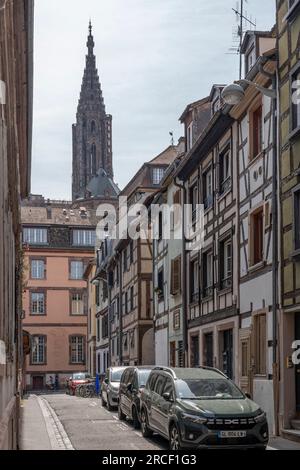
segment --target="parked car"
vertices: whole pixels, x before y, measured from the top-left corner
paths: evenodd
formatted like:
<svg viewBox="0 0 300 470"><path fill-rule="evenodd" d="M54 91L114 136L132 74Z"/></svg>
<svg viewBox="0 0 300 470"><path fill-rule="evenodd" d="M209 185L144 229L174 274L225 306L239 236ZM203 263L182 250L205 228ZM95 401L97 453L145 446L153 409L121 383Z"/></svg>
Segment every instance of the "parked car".
<svg viewBox="0 0 300 470"><path fill-rule="evenodd" d="M213 368L177 369L160 367L162 368L153 368L141 397L141 421L142 433L144 437L150 437L154 431L169 440L171 450L213 448L252 448L264 450L268 443L269 436L266 415L257 404L250 399L229 379L221 372Z"/></svg>
<svg viewBox="0 0 300 470"><path fill-rule="evenodd" d="M112 367L107 370L105 378L102 384L101 397L102 395L102 406L106 406L109 411L118 406L118 398L120 382L123 372L127 367Z"/></svg>
<svg viewBox="0 0 300 470"><path fill-rule="evenodd" d="M73 373L71 377L67 380L67 385L66 383L67 388L67 392L71 395L75 395L76 388L80 385L86 384L90 382L91 380L91 376L87 373L83 372L81 373Z"/></svg>
<svg viewBox="0 0 300 470"><path fill-rule="evenodd" d="M140 426L140 403L141 393L147 382L149 376L153 367L136 367L135 366L126 368L122 375L119 390L119 394L118 415L120 420L123 420L127 417L133 421L133 425L137 430Z"/></svg>

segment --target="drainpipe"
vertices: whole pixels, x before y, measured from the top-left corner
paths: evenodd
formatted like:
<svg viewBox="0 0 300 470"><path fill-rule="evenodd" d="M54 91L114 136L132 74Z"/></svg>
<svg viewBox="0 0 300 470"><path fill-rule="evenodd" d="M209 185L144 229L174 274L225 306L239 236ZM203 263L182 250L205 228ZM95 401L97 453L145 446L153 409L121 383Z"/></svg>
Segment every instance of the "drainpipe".
<svg viewBox="0 0 300 470"><path fill-rule="evenodd" d="M278 88L277 71L275 74L271 74L265 71L262 63L259 68L261 73L268 77L272 80L272 89L276 91L277 98L272 100L273 128L273 158L272 156L273 168L272 207L272 281L272 302L273 336L272 346L273 350L273 383L274 405L274 415L275 435L279 436L279 423L278 419L279 407L279 378L278 353L278 320L277 316L278 300L278 185L279 181L278 176L278 163L277 159L278 155L278 147L277 143L278 135Z"/></svg>
<svg viewBox="0 0 300 470"><path fill-rule="evenodd" d="M182 273L182 295L183 317L183 352L184 360L183 362L185 367L188 367L188 328L187 305L187 292L186 288L187 276L186 266L187 262L187 256L185 242L185 230L184 232L185 224L185 215L184 206L186 199L186 188L184 184L178 183L176 177L174 181L175 186L182 190L183 190L182 217L182 265L181 269Z"/></svg>

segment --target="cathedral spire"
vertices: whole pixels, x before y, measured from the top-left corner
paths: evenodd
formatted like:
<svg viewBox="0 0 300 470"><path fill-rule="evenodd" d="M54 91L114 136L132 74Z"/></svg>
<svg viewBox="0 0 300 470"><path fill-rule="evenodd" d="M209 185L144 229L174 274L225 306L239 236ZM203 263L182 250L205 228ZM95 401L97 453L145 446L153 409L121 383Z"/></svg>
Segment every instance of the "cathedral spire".
<svg viewBox="0 0 300 470"><path fill-rule="evenodd" d="M94 54L94 45L95 47L94 39L92 33L92 24L90 19L89 24L89 34L87 44L88 50L88 54L89 56L93 56Z"/></svg>

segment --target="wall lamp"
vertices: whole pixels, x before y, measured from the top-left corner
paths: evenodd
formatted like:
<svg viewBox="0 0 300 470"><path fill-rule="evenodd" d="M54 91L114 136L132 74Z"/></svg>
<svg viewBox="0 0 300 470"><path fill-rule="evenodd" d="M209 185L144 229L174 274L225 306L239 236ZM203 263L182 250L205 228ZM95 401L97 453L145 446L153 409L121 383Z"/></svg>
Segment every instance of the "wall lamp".
<svg viewBox="0 0 300 470"><path fill-rule="evenodd" d="M272 99L276 99L276 91L265 88L250 80L242 79L231 84L225 87L222 92L222 97L225 103L229 105L237 105L242 101L245 96L245 91L241 84L247 84L253 86L264 95Z"/></svg>

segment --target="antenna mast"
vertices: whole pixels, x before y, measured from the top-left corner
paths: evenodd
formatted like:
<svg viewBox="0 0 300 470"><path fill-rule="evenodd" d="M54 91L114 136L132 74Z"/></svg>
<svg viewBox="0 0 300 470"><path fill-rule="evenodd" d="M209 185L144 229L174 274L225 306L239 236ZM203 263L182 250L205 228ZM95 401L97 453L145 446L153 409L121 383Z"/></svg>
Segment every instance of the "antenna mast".
<svg viewBox="0 0 300 470"><path fill-rule="evenodd" d="M230 49L231 53L239 54L240 58L239 65L239 78L242 79L242 45L245 31L247 26L251 28L252 27L256 28L256 22L252 22L252 17L249 19L245 11L244 6L245 1L247 4L248 0L240 0L240 7L237 1L237 7L232 9L236 15L237 20L239 24L238 23L237 31L234 31L233 35L233 39L234 43L233 47Z"/></svg>

